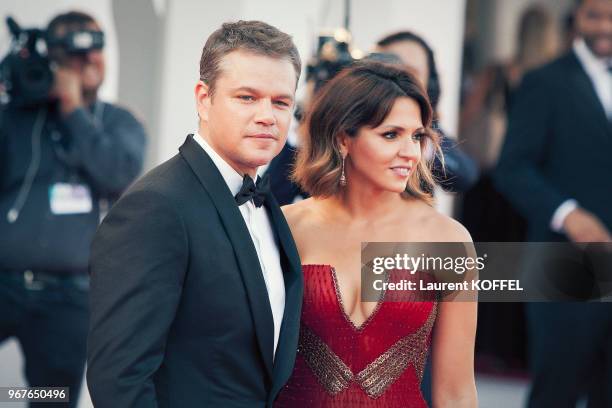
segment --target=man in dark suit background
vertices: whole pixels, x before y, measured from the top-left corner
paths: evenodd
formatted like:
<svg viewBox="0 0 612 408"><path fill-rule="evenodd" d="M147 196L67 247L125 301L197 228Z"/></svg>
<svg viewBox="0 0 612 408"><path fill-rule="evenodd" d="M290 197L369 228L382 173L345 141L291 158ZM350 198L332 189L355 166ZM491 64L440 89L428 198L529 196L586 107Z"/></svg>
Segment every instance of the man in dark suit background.
<svg viewBox="0 0 612 408"><path fill-rule="evenodd" d="M510 113L508 132L496 173L497 187L529 221L528 238L534 241L611 242L612 223L612 0L581 0L577 4L576 21L579 35L571 51L549 64L526 75L516 97L516 103ZM590 407L612 406L612 304L532 303L527 306L531 365L533 380L529 401L529 407L573 406L584 392L588 393Z"/></svg>
<svg viewBox="0 0 612 408"><path fill-rule="evenodd" d="M254 183L258 167L268 163L284 146L292 113L296 86L301 67L298 52L289 35L257 20L223 24L205 43L200 63L200 79L195 89L199 123L197 134L188 136L177 155L142 178L115 204L98 231L91 251L91 321L88 356L88 384L95 407L269 407L291 373L296 354L303 287L300 263L293 239L279 207L261 179Z"/></svg>

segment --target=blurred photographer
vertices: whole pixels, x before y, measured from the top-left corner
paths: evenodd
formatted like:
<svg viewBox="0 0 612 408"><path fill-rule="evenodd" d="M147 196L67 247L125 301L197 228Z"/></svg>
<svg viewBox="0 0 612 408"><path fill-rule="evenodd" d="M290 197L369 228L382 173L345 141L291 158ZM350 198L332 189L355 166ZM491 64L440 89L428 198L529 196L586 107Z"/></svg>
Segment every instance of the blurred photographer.
<svg viewBox="0 0 612 408"><path fill-rule="evenodd" d="M9 72L13 88L12 100L3 109L0 129L0 290L0 342L14 336L19 342L25 358L25 375L30 386L70 386L70 406L76 406L84 368L88 322L88 281L87 267L91 239L104 212L141 171L146 137L142 125L126 110L99 100L96 96L105 76L104 36L98 23L90 15L73 11L53 17L44 35L48 52L49 87L42 90L40 100L31 97L36 87L45 88L44 73L29 76L40 82L40 87L19 72ZM3 72L25 70L43 61L41 67L45 68L46 56L38 56L34 46L16 53L23 61L16 63L3 63Z"/></svg>

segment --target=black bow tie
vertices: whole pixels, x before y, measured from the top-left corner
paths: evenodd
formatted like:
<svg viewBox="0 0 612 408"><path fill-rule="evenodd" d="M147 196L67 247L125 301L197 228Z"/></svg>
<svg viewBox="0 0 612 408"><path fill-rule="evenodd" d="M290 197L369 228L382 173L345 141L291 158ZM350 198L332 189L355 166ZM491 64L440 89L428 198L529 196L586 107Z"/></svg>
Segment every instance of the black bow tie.
<svg viewBox="0 0 612 408"><path fill-rule="evenodd" d="M260 207L264 202L267 195L270 191L269 178L267 174L262 178L258 177L256 183L254 183L252 178L248 175L245 174L240 191L235 196L235 200L238 206L243 204L252 199L256 207Z"/></svg>

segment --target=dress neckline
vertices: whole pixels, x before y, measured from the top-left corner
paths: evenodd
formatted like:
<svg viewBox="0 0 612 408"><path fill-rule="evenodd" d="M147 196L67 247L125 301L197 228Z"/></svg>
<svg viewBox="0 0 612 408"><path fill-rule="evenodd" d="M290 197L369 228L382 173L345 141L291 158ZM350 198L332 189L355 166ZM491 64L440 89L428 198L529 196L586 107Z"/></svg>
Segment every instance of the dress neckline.
<svg viewBox="0 0 612 408"><path fill-rule="evenodd" d="M335 266L328 264L302 264L302 268L309 267L323 267L329 269L331 274L337 304L341 314L349 325L357 332L362 332L378 313L384 301L386 291L383 291L374 309L364 321L358 326L349 316L345 309L343 300L340 291Z"/></svg>

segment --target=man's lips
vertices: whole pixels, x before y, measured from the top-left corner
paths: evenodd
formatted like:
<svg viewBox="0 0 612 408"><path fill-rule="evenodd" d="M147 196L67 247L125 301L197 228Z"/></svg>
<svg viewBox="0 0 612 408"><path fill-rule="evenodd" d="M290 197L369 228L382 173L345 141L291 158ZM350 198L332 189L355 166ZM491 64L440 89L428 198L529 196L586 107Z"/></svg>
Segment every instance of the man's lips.
<svg viewBox="0 0 612 408"><path fill-rule="evenodd" d="M248 135L247 137L259 139L266 139L277 140L277 137L272 134L264 133L258 133L260 134L256 134Z"/></svg>

